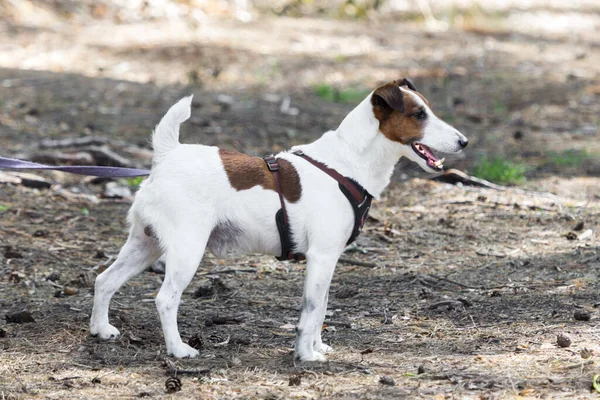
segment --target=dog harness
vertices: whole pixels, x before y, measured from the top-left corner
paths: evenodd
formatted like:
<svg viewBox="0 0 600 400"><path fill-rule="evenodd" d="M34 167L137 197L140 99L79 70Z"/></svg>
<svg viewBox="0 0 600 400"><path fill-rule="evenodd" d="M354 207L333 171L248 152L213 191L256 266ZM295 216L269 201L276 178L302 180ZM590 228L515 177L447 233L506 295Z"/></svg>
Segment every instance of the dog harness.
<svg viewBox="0 0 600 400"><path fill-rule="evenodd" d="M354 213L354 228L348 241L347 245L351 244L358 236L367 218L373 196L368 193L368 191L355 181L342 175L335 170L328 167L324 164L313 159L301 151L291 153L297 156L301 157L327 174L337 181L340 189L352 206ZM284 260L301 260L305 259L305 255L301 253L293 253L295 245L291 237L289 222L283 195L281 189L279 171L280 167L277 158L272 155L263 158L274 177L276 189L278 193L281 205L281 209L277 212L275 217L281 243L282 251L281 256L275 258L281 261Z"/></svg>

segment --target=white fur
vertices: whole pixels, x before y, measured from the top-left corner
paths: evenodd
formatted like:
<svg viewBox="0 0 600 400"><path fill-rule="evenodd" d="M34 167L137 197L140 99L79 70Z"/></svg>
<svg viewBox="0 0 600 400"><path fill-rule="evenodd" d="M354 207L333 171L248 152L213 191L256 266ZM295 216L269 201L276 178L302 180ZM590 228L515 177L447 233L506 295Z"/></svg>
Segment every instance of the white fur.
<svg viewBox="0 0 600 400"><path fill-rule="evenodd" d="M239 235L229 249L250 253L281 254L281 245L274 217L280 206L278 195L257 185L249 190L238 191L231 186L216 147L178 144L179 125L190 116L191 96L181 100L170 109L157 126L153 136L154 152L152 172L139 191L129 213L130 234L115 263L97 278L91 322L91 333L103 339L115 339L120 332L108 322L108 309L111 296L129 279L142 271L164 253L166 258L165 278L156 300L168 354L178 357L195 357L199 352L182 342L177 327L177 311L182 292L191 281L202 258L211 233L215 227L226 222L239 229ZM302 158L283 151L278 156L291 162L300 176L302 193L299 201L286 204L296 251L306 254L307 266L302 305L295 348L297 358L304 361L323 361L331 348L321 342L321 329L326 310L328 293L335 266L352 231L354 220L353 210L335 180ZM409 146L390 141L379 130L379 123L373 114L370 94L342 122L337 130L328 132L315 142L293 148L325 163L340 173L357 181L377 198L390 181L394 166L400 157L405 156L415 161L425 169L430 170ZM422 142L433 149L455 152L460 150L457 140L465 136L437 119L427 107L429 116ZM143 229L150 226L154 236L147 236Z"/></svg>

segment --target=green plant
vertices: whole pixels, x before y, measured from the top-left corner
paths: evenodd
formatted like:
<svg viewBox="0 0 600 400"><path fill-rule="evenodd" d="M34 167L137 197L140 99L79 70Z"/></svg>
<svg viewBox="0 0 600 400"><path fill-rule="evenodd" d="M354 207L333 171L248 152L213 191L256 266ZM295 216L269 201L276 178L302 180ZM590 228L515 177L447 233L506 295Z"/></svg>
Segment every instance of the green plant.
<svg viewBox="0 0 600 400"><path fill-rule="evenodd" d="M140 176L136 177L126 178L127 185L131 188L138 190L140 186L143 180L143 177Z"/></svg>
<svg viewBox="0 0 600 400"><path fill-rule="evenodd" d="M548 154L548 163L553 164L559 166L579 166L589 160L592 156L588 154L586 150L567 150L559 153L553 152Z"/></svg>
<svg viewBox="0 0 600 400"><path fill-rule="evenodd" d="M90 214L89 210L85 207L84 206L81 210L82 214L86 217L88 217Z"/></svg>
<svg viewBox="0 0 600 400"><path fill-rule="evenodd" d="M480 178L494 182L504 184L517 184L522 183L525 179L524 173L526 172L527 168L525 164L511 161L501 157L497 157L492 159L484 158L479 161L475 166L473 171L473 175Z"/></svg>
<svg viewBox="0 0 600 400"><path fill-rule="evenodd" d="M356 103L361 101L369 94L368 90L356 87L350 87L346 89L340 90L330 85L324 84L319 84L314 87L314 91L317 96L325 100L340 103Z"/></svg>
<svg viewBox="0 0 600 400"><path fill-rule="evenodd" d="M0 211L6 211L8 210L8 206L0 204Z"/></svg>

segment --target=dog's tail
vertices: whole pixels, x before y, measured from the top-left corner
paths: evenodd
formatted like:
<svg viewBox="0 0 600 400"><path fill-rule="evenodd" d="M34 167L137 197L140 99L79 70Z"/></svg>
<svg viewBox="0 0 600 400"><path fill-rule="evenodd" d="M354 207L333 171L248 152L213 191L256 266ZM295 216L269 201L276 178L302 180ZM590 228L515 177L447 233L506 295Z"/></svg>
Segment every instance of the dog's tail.
<svg viewBox="0 0 600 400"><path fill-rule="evenodd" d="M181 99L168 110L154 130L152 137L153 153L153 165L158 165L166 156L171 150L179 144L179 130L180 124L189 119L191 112L191 105L193 94Z"/></svg>

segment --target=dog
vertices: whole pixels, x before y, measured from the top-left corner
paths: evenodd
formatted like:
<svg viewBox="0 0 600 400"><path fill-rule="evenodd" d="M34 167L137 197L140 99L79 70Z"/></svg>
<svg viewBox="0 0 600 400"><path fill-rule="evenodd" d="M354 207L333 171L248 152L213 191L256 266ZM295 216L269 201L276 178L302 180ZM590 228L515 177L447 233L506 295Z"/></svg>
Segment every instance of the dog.
<svg viewBox="0 0 600 400"><path fill-rule="evenodd" d="M443 162L432 152L458 153L468 144L467 137L435 116L425 98L408 79L401 79L378 87L344 118L337 130L329 131L312 143L297 146L268 160L210 146L179 144L179 126L190 117L192 96L183 98L169 109L156 127L152 137L153 151L151 175L140 187L128 215L129 235L115 262L97 277L90 326L91 334L105 340L118 338L120 331L109 323L108 312L111 298L124 283L144 270L164 254L166 265L165 278L155 300L168 354L177 358L196 357L200 353L182 341L178 330L177 313L181 295L193 278L207 247L219 257L232 250L245 253L259 253L281 256L286 232L276 220L277 211L284 210L288 240L292 245L291 253L304 255L307 262L300 316L296 330L295 357L302 361L323 361L332 348L322 342L321 332L327 305L329 288L337 261L357 227L358 207L342 189L342 179L349 181L369 198L378 198L389 183L396 163L402 156L412 160L426 171L433 173L443 170Z"/></svg>

